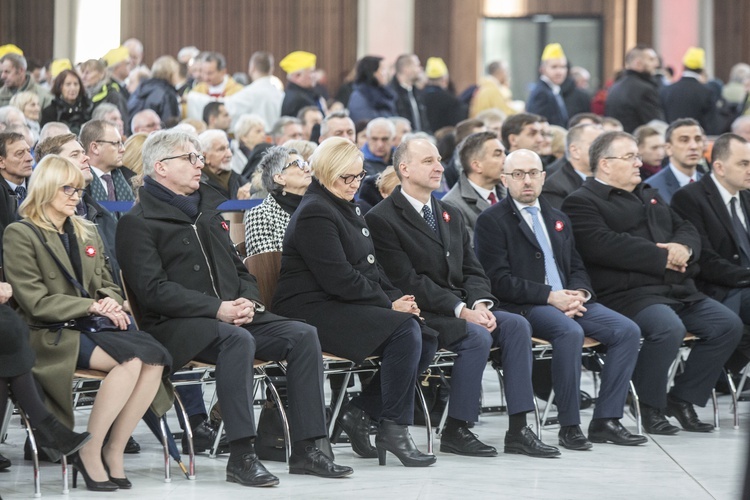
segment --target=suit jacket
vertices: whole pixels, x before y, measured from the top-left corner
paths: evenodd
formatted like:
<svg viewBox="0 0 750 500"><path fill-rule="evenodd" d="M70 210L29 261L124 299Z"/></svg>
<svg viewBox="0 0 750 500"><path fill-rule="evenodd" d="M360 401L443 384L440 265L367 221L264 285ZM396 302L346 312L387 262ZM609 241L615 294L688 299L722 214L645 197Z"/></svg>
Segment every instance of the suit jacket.
<svg viewBox="0 0 750 500"><path fill-rule="evenodd" d="M623 125L624 131L631 133L639 126L643 125L655 119L664 121L664 113L661 106L658 83L651 75L630 70L625 70L622 77L614 83L607 93L605 109L605 116L610 116L619 120Z"/></svg>
<svg viewBox="0 0 750 500"><path fill-rule="evenodd" d="M698 287L705 293L716 300L723 301L733 288L750 286L750 269L741 265L740 247L733 228L731 217L718 190L713 179L709 176L705 176L699 181L688 185L677 192L673 198L671 206L679 215L693 224L702 236L702 252L699 260L700 272L697 278ZM741 191L739 195L742 208L745 212L746 222L750 213L750 192Z"/></svg>
<svg viewBox="0 0 750 500"><path fill-rule="evenodd" d="M288 81L281 108L281 115L296 117L298 113L303 107L310 106L315 106L322 110L320 99L321 99L314 89L305 88ZM272 126L272 124L267 125Z"/></svg>
<svg viewBox="0 0 750 500"><path fill-rule="evenodd" d="M533 305L546 305L551 289L545 282L545 267L544 254L532 229L526 222L511 198L507 197L499 203L482 213L478 218L475 239L476 253L492 284L492 292L500 301L500 307L516 313L526 314ZM549 235L551 245L564 287L568 289L583 289L594 295L593 288L580 256L576 250L570 220L565 214L553 208L544 198L540 198L541 216Z"/></svg>
<svg viewBox="0 0 750 500"><path fill-rule="evenodd" d="M427 85L424 89L421 94L426 110L427 118L431 128L436 131L448 126L453 127L459 122L467 118L468 112L466 105L461 102L455 95L439 86L431 85Z"/></svg>
<svg viewBox="0 0 750 500"><path fill-rule="evenodd" d="M16 194L2 176L0 176L0 239L6 227L10 224L18 219L18 199ZM2 242L0 242L0 265L3 265L2 255L3 247Z"/></svg>
<svg viewBox="0 0 750 500"><path fill-rule="evenodd" d="M665 203L656 190L643 183L639 184L632 193L604 184L593 178L585 181L581 188L570 194L563 203L563 210L571 219L577 249L583 259L600 302L630 318L647 306L655 304L679 304L706 298L697 289L693 279L699 272L698 260L701 254L701 237L690 222L684 220ZM692 251L687 271L682 273L666 269L667 250L656 247L656 242L675 242L688 246Z"/></svg>
<svg viewBox="0 0 750 500"><path fill-rule="evenodd" d="M431 200L440 234L436 234L408 202L398 186L390 196L376 206L367 214L366 219L371 229L377 255L391 281L405 293L414 295L428 326L440 332L439 340L442 346L449 346L467 336L465 320L456 318L454 310L459 303L464 301L471 308L477 300L485 299L497 303L490 290L490 284L474 254L464 222L459 210L450 205L441 203L433 196Z"/></svg>
<svg viewBox="0 0 750 500"><path fill-rule="evenodd" d="M543 198L547 200L555 209L560 210L564 199L571 193L580 187L584 181L569 162L565 159L565 164L553 174L548 176L545 180L542 192Z"/></svg>
<svg viewBox="0 0 750 500"><path fill-rule="evenodd" d="M217 338L219 320L215 317L222 302L243 297L256 302L256 313L251 325L264 324L284 319L267 312L261 301L255 277L249 273L240 259L229 236L228 228L221 214L215 209L223 198L213 188L200 184L199 216L193 221L181 210L156 198L144 188L139 189L139 202L117 222L117 255L125 280L132 290L141 309L140 327L149 332L167 348L174 358L173 369L179 369Z"/></svg>
<svg viewBox="0 0 750 500"><path fill-rule="evenodd" d="M564 116L558 104L552 89L547 83L540 79L534 84L527 100L526 108L527 112L537 114L546 117L548 121L551 125L557 125L563 127L567 127L568 116Z"/></svg>
<svg viewBox="0 0 750 500"><path fill-rule="evenodd" d="M281 273L273 303L274 312L302 319L317 327L322 350L359 362L374 352L401 324L416 316L392 310L392 302L404 295L387 278L375 255L372 236L359 207L355 203L337 197L313 179L299 206L291 218L283 243Z"/></svg>
<svg viewBox="0 0 750 500"><path fill-rule="evenodd" d="M651 187L658 190L659 194L667 204L671 203L672 197L681 187L676 177L668 165L664 167L657 173L649 177L647 183ZM703 175L699 172L697 172L696 175L699 181Z"/></svg>
<svg viewBox="0 0 750 500"><path fill-rule="evenodd" d="M724 132L717 129L716 103L712 92L708 87L693 77L687 77L683 76L680 80L661 89L660 95L667 122L670 123L679 118L694 118L700 123L706 134L710 135Z"/></svg>
<svg viewBox="0 0 750 500"><path fill-rule="evenodd" d="M477 218L481 212L491 206L470 184L466 175L462 173L458 181L440 201L451 205L457 208L461 214L470 236L473 246L474 230ZM499 201L506 195L506 188L499 183L495 191Z"/></svg>
<svg viewBox="0 0 750 500"><path fill-rule="evenodd" d="M135 175L133 171L125 167L118 167L111 171L112 178L115 188L115 193L117 201L135 201L135 197L129 180ZM93 199L100 202L104 202L108 201L107 191L102 185L100 177L92 170L93 180L86 189Z"/></svg>
<svg viewBox="0 0 750 500"><path fill-rule="evenodd" d="M405 118L410 121L414 131L421 131L430 132L432 129L428 117L427 110L422 98L422 92L414 86L412 89L419 113L419 118L421 123L421 127L416 126L412 107L407 90L401 86L395 75L389 84L389 88L396 94L395 106L397 115Z"/></svg>

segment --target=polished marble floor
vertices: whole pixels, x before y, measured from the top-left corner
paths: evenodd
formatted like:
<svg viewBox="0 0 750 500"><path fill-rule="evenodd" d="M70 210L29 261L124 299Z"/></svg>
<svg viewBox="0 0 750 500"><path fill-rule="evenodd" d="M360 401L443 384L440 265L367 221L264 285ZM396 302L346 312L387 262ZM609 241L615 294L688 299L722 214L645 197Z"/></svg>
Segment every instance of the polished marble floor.
<svg viewBox="0 0 750 500"><path fill-rule="evenodd" d="M376 460L357 459L347 444L334 446L338 463L354 466L355 474L346 479L328 480L313 477L288 475L282 463L266 462L268 469L281 478L281 485L260 491L225 482L226 455L213 459L201 454L197 459L197 480L189 481L173 465L171 483L164 483L160 448L147 427L141 423L134 435L143 448L140 454L127 456L126 467L135 488L106 494L71 489L68 497L62 495L59 465L43 464L42 473L42 498L118 498L195 500L246 498L252 495L265 499L449 499L475 497L513 499L739 499L750 437L750 402L740 402L740 429L733 429L728 395L719 397L721 429L709 434L680 433L676 436L653 436L645 445L633 448L597 444L590 452L565 451L558 459L535 459L523 456L501 454L494 458L468 458L437 452L438 462L427 469L403 468L391 454L386 467L379 467ZM14 416L6 443L0 446L0 452L13 461L11 470L0 473L0 496L5 500L33 497L32 467L22 457L25 434ZM474 430L482 440L501 449L507 422L506 415L484 414ZM485 405L495 405L501 402L495 373L488 369L485 374ZM418 445L425 449L426 435L423 427L413 427L412 433ZM543 430L543 440L556 445L556 428L552 426ZM704 421L712 421L711 404L698 412ZM589 424L591 409L581 412L584 425ZM634 431L634 421L627 415L622 421ZM86 410L80 410L79 424L86 420Z"/></svg>

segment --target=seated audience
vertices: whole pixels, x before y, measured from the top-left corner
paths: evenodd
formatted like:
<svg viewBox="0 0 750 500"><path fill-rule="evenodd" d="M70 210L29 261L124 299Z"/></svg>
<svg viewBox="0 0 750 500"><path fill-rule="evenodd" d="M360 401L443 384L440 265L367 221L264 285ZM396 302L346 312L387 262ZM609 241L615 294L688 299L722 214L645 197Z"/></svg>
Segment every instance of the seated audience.
<svg viewBox="0 0 750 500"><path fill-rule="evenodd" d="M40 98L36 93L29 91L24 91L16 94L11 98L10 105L18 108L23 114L25 119L25 123L31 131L36 145L39 138L40 128L41 109Z"/></svg>
<svg viewBox="0 0 750 500"><path fill-rule="evenodd" d="M238 192L244 183L242 177L231 169L232 152L225 131L210 129L197 136L202 148L204 166L200 180L218 191L225 199L238 199Z"/></svg>
<svg viewBox="0 0 750 500"><path fill-rule="evenodd" d="M92 104L86 93L82 80L74 70L63 70L55 79L51 91L54 97L53 101L46 107L42 111L40 123L43 127L46 123L54 121L65 123L73 133L79 133L83 124L91 119Z"/></svg>
<svg viewBox="0 0 750 500"><path fill-rule="evenodd" d="M362 120L369 121L378 117L390 117L396 114L395 102L396 96L388 86L388 71L386 63L382 57L374 56L365 56L358 61L356 68L356 74L352 92L347 105L352 120L356 122Z"/></svg>
<svg viewBox="0 0 750 500"><path fill-rule="evenodd" d="M266 131L267 125L261 116L253 114L246 114L239 117L234 128L234 140L232 144L232 160L231 167L233 171L250 179L254 170L251 166L255 163L257 166L255 155L263 152L265 148L258 148L257 153L255 149L259 144L264 144L266 140Z"/></svg>
<svg viewBox="0 0 750 500"><path fill-rule="evenodd" d="M171 56L162 56L153 61L151 77L141 82L129 98L127 110L129 115L135 119L136 114L146 109L153 110L159 117L161 121L168 126L172 126L179 122L181 115L178 96L175 86L179 78L179 63ZM145 131L137 130L134 125L132 132Z"/></svg>
<svg viewBox="0 0 750 500"><path fill-rule="evenodd" d="M663 135L656 129L647 125L642 125L634 130L633 134L637 141L642 163L640 170L641 179L644 181L659 172L662 168L662 163L666 155L665 150L665 143Z"/></svg>

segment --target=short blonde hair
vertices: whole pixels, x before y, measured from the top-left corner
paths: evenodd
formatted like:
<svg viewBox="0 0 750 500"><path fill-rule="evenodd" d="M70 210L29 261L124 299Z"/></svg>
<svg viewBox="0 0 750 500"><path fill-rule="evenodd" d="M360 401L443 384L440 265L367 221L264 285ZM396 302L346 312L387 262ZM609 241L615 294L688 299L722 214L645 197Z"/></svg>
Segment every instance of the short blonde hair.
<svg viewBox="0 0 750 500"><path fill-rule="evenodd" d="M381 195L389 196L392 192L400 183L400 181L396 173L394 166L391 165L386 168L378 177L376 181L376 185Z"/></svg>
<svg viewBox="0 0 750 500"><path fill-rule="evenodd" d="M306 161L308 161L318 145L312 141L300 140L288 140L282 145L283 147L296 150L301 157Z"/></svg>
<svg viewBox="0 0 750 500"><path fill-rule="evenodd" d="M10 100L9 104L17 108L23 112L25 107L34 100L41 104L41 101L39 97L35 92L29 91L23 91L15 94Z"/></svg>
<svg viewBox="0 0 750 500"><path fill-rule="evenodd" d="M323 141L316 149L310 158L311 167L313 174L320 182L323 186L330 188L339 176L342 175L350 168L351 164L357 161L363 165L364 157L362 153L355 144L346 139L339 137L332 137Z"/></svg>
<svg viewBox="0 0 750 500"><path fill-rule="evenodd" d="M143 173L143 165L142 150L144 142L148 138L148 134L142 132L131 135L125 142L125 152L122 159L123 165L140 177Z"/></svg>
<svg viewBox="0 0 750 500"><path fill-rule="evenodd" d="M58 230L47 215L46 210L61 188L66 185L78 188L85 188L85 181L80 169L68 159L57 155L46 155L37 165L29 181L28 195L18 209L20 215L36 226L42 229L56 232ZM69 217L78 238L86 238L92 235L93 224L81 217L74 215Z"/></svg>
<svg viewBox="0 0 750 500"><path fill-rule="evenodd" d="M264 131L267 130L268 125L262 117L256 114L242 114L237 121L234 128L234 136L240 139L246 135L251 129L257 126L262 127Z"/></svg>

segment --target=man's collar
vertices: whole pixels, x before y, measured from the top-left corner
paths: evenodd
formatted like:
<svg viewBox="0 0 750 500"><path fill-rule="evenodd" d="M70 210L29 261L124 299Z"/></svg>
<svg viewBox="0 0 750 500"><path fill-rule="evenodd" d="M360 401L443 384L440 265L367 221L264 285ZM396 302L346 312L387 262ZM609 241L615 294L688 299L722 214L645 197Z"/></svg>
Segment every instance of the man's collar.
<svg viewBox="0 0 750 500"><path fill-rule="evenodd" d="M713 172L710 175L711 180L712 180L717 188L720 195L725 205L729 205L733 197L739 197L739 192L733 196L718 180Z"/></svg>
<svg viewBox="0 0 750 500"><path fill-rule="evenodd" d="M538 197L531 206L529 205L520 203L516 200L511 198L515 206L519 212L520 213L524 213L523 210L524 208L537 207L541 213L541 208Z"/></svg>
<svg viewBox="0 0 750 500"><path fill-rule="evenodd" d="M693 172L692 176L689 176L680 170L670 162L668 166L679 183L680 187L687 185L691 181L698 181L697 167Z"/></svg>
<svg viewBox="0 0 750 500"><path fill-rule="evenodd" d="M554 84L546 75L542 75L541 74L540 79L541 80L547 84L551 89L555 95L559 94L561 89L559 85Z"/></svg>
<svg viewBox="0 0 750 500"><path fill-rule="evenodd" d="M488 198L491 192L492 193L496 191L494 189L490 190L482 187L473 182L472 180L467 177L467 180L473 189L486 201L488 201Z"/></svg>
<svg viewBox="0 0 750 500"><path fill-rule="evenodd" d="M410 205L421 215L423 208L426 204L410 195L404 191L402 185L401 189L401 193ZM431 200L428 200L429 204Z"/></svg>

